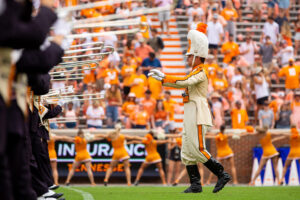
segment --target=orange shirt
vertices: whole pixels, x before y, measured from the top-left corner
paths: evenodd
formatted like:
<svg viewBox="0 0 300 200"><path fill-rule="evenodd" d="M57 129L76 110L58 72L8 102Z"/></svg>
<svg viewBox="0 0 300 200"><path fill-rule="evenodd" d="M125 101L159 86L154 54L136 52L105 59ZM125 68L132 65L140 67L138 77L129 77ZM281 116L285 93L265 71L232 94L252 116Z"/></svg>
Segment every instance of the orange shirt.
<svg viewBox="0 0 300 200"><path fill-rule="evenodd" d="M141 60L143 60L148 57L150 52L154 52L154 50L150 46L145 44L142 48L141 46L137 48L136 48L135 52L136 56L141 58Z"/></svg>
<svg viewBox="0 0 300 200"><path fill-rule="evenodd" d="M248 120L248 115L246 110L244 109L242 109L238 110L237 108L233 108L231 112L232 126L233 129L245 129L246 125L246 123Z"/></svg>
<svg viewBox="0 0 300 200"><path fill-rule="evenodd" d="M65 6L67 7L72 6L76 6L77 4L77 0L65 0Z"/></svg>
<svg viewBox="0 0 300 200"><path fill-rule="evenodd" d="M269 107L270 108L273 110L275 121L276 119L276 114L278 110L278 107L277 100L274 100L270 102Z"/></svg>
<svg viewBox="0 0 300 200"><path fill-rule="evenodd" d="M149 116L147 112L145 111L141 112L137 111L136 112L132 112L130 116L130 117L134 122L135 120L136 125L147 125L147 124L149 120Z"/></svg>
<svg viewBox="0 0 300 200"><path fill-rule="evenodd" d="M224 134L220 133L216 136L217 158L223 158L233 154L233 152L229 145L228 144L228 136Z"/></svg>
<svg viewBox="0 0 300 200"><path fill-rule="evenodd" d="M175 107L177 104L177 102L175 100L171 99L168 101L163 101L164 108L166 112L168 112L169 115L169 119L170 121L174 121Z"/></svg>
<svg viewBox="0 0 300 200"><path fill-rule="evenodd" d="M86 70L82 72L85 74L83 81L85 84L94 83L96 81L95 76L95 71L94 69L92 70Z"/></svg>
<svg viewBox="0 0 300 200"><path fill-rule="evenodd" d="M81 15L87 18L92 18L95 14L95 12L98 12L93 8L89 8L81 10Z"/></svg>
<svg viewBox="0 0 300 200"><path fill-rule="evenodd" d="M144 32L141 32L143 37L146 39L149 39L150 37L149 29L147 25L146 29L148 29ZM144 15L142 15L141 18L141 22L147 23L148 25L147 17Z"/></svg>
<svg viewBox="0 0 300 200"><path fill-rule="evenodd" d="M204 67L207 71L209 76L207 77L212 80L213 79L217 76L216 75L217 71L221 68L217 65L219 64L214 63L210 64L204 64Z"/></svg>
<svg viewBox="0 0 300 200"><path fill-rule="evenodd" d="M167 112L163 110L155 112L155 114L154 117L155 115L155 120L161 120L166 121L167 119Z"/></svg>
<svg viewBox="0 0 300 200"><path fill-rule="evenodd" d="M212 83L214 90L218 91L222 91L226 89L227 87L228 89L228 83L226 79L224 78L220 79L218 78L214 78L212 82Z"/></svg>
<svg viewBox="0 0 300 200"><path fill-rule="evenodd" d="M144 105L144 108L147 112L149 116L153 115L153 111L155 110L156 104L156 100L152 98L149 99L143 98L140 103Z"/></svg>
<svg viewBox="0 0 300 200"><path fill-rule="evenodd" d="M240 51L239 53L239 47L237 43L233 42L227 42L222 45L221 51L224 55L224 57L223 62L228 64L231 61L232 57L239 55ZM226 51L230 50L229 51L229 52Z"/></svg>
<svg viewBox="0 0 300 200"><path fill-rule="evenodd" d="M263 149L263 157L267 157L272 156L279 153L277 151L276 149L272 143L272 140L271 135L272 134L268 133L260 140L260 143Z"/></svg>
<svg viewBox="0 0 300 200"><path fill-rule="evenodd" d="M75 139L74 144L75 142L75 150L76 152L75 161L83 161L91 159L91 155L90 157L88 150L87 152L87 142L85 138L82 138L78 136L76 136Z"/></svg>
<svg viewBox="0 0 300 200"><path fill-rule="evenodd" d="M235 9L232 9L224 8L221 13L221 17L222 15L226 21L234 21L232 20L238 18L238 15Z"/></svg>
<svg viewBox="0 0 300 200"><path fill-rule="evenodd" d="M137 85L131 86L130 91L131 92L135 94L136 96L136 98L140 98L144 97L145 91L146 91L147 83L147 77L143 74L139 75L135 74L133 74L130 79L129 82L130 84L135 83L137 83Z"/></svg>
<svg viewBox="0 0 300 200"><path fill-rule="evenodd" d="M106 70L107 77L109 78L109 83L112 84L119 84L119 80L118 77L119 73L117 69L110 69L110 68Z"/></svg>
<svg viewBox="0 0 300 200"><path fill-rule="evenodd" d="M162 91L162 82L157 80L152 77L149 77L148 80L148 85L149 89L151 92L151 97L157 100L160 98L160 95Z"/></svg>
<svg viewBox="0 0 300 200"><path fill-rule="evenodd" d="M136 108L136 104L134 102L130 102L126 101L122 106L122 111L125 113L129 115L134 112L134 111Z"/></svg>
<svg viewBox="0 0 300 200"><path fill-rule="evenodd" d="M123 78L123 85L125 86L129 86L130 84L130 79L132 75L136 72L136 65L125 65L122 67L121 74Z"/></svg>
<svg viewBox="0 0 300 200"><path fill-rule="evenodd" d="M285 88L288 89L298 89L299 87L299 80L300 70L300 66L295 66L296 65L292 66L286 66L281 69L278 74L279 77L285 77Z"/></svg>

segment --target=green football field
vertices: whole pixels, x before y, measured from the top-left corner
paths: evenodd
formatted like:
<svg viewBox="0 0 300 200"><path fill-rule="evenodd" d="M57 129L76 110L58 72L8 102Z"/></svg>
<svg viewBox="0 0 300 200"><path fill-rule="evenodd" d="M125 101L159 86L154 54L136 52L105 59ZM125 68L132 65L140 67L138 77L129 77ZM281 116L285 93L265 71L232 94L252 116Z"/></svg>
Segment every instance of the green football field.
<svg viewBox="0 0 300 200"><path fill-rule="evenodd" d="M199 194L185 194L181 193L186 187L181 186L177 187L143 186L134 187L136 186L129 187L123 186L111 186L105 187L101 186L89 187L71 186L69 187L62 187L55 191L58 192L63 192L65 199L70 200L140 200L202 200L200 199L207 200L300 200L300 187L289 187L285 186L279 187L265 187L229 186L225 188L220 192L216 194L212 193L213 187L203 187L203 192Z"/></svg>

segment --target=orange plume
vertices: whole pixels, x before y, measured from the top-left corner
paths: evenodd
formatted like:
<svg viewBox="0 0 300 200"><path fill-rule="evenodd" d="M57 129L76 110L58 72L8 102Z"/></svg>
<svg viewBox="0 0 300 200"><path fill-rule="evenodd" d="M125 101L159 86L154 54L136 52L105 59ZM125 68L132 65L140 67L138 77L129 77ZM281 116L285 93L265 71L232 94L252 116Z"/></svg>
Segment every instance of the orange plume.
<svg viewBox="0 0 300 200"><path fill-rule="evenodd" d="M197 29L196 30L205 34L206 34L206 32L207 24L201 22L197 24Z"/></svg>

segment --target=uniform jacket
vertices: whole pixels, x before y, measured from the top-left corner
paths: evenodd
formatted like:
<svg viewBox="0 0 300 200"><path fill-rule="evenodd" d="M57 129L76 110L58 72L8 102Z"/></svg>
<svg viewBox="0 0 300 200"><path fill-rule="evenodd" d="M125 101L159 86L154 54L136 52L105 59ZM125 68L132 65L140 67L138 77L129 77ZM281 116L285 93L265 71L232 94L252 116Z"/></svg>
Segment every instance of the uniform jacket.
<svg viewBox="0 0 300 200"><path fill-rule="evenodd" d="M194 102L196 106L197 112L196 121L197 119L197 124L201 124L205 125L212 126L212 118L207 99L208 85L208 80L207 75L204 68L203 69L203 65L195 66L191 73L184 77L179 77L169 76L167 75L162 81L164 86L167 86L177 88L186 88L186 95L188 95L188 100L184 103Z"/></svg>

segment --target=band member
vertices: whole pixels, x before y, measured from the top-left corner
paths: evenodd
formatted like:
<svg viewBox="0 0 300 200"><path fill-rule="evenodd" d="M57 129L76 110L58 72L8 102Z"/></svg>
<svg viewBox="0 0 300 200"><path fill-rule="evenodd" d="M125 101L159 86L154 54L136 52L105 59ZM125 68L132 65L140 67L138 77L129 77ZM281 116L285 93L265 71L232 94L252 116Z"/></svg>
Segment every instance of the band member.
<svg viewBox="0 0 300 200"><path fill-rule="evenodd" d="M283 171L282 176L280 179L279 183L282 184L283 184L284 179L287 169L291 164L292 161L294 160L298 160L299 163L300 155L300 136L298 131L297 130L295 125L292 125L291 127L290 144L290 151L288 156L285 162L284 168Z"/></svg>
<svg viewBox="0 0 300 200"><path fill-rule="evenodd" d="M88 176L90 180L92 186L96 185L94 181L93 172L92 173L91 163L92 159L88 151L87 150L87 141L84 136L85 136L83 131L81 130L79 130L76 137L68 141L69 142L74 142L76 154L74 162L71 169L70 170L66 181L65 184L68 185L70 184L70 181L75 171L82 163L85 164L87 170ZM88 141L91 142L92 140Z"/></svg>
<svg viewBox="0 0 300 200"><path fill-rule="evenodd" d="M218 177L218 180L213 191L214 193L220 191L231 178L229 174L225 172L223 166L218 161L211 157L210 153L206 150L205 139L205 135L207 131L212 125L212 119L211 114L207 100L208 84L208 75L203 65L208 54L208 40L205 34L207 25L200 22L197 26L197 30L190 30L187 37L189 42L189 47L187 51L187 59L188 65L192 68L190 73L184 77L178 77L166 75L157 69L150 70L149 76L150 76L162 82L163 86L178 88L185 88L185 93L183 94L184 110L184 133L182 136L182 154L181 152L182 161L186 166L189 175L191 186L184 191L186 193L197 193L202 192L202 187L200 181L200 176L197 164L199 162L203 163L208 169Z"/></svg>
<svg viewBox="0 0 300 200"><path fill-rule="evenodd" d="M137 139L136 138L135 136L130 136L124 135L120 133L121 129L121 124L117 123L119 124L116 124L115 129L114 131L110 132L106 135L99 134L95 135L96 140L98 138L106 139L111 142L114 152L112 158L112 160L108 169L107 169L104 181L104 185L107 186L108 182L109 179L112 173L114 168L116 167L119 162L123 162L126 176L127 184L129 187L131 184L131 176L130 165L129 161L130 157L128 153L125 148L126 139L127 140Z"/></svg>
<svg viewBox="0 0 300 200"><path fill-rule="evenodd" d="M259 133L262 138L260 139L260 143L263 149L263 153L262 157L260 161L259 167L255 174L253 178L250 182L249 185L254 185L254 183L256 179L259 175L261 171L264 167L268 160L271 159L273 165L276 178L279 179L278 167L277 166L278 162L279 154L274 145L273 146L273 142L274 142L281 139L285 137L286 136L275 137L277 138L272 139L272 137L271 133L268 132L268 127L262 127L264 128L259 128L257 129L257 133L253 133L255 134Z"/></svg>
<svg viewBox="0 0 300 200"><path fill-rule="evenodd" d="M233 180L233 184L238 184L237 176L234 161L234 154L228 143L228 138L233 136L233 134L225 134L225 125L221 125L220 130L220 132L216 135L207 135L206 138L208 138L215 139L216 141L217 152L217 156L216 159L221 162L221 163L225 161L229 161L231 168ZM210 174L206 184L210 184L210 181L212 177L212 174Z"/></svg>
<svg viewBox="0 0 300 200"><path fill-rule="evenodd" d="M139 183L139 181L145 169L152 164L155 164L159 171L159 172L163 185L166 185L165 173L164 173L161 156L160 155L157 151L157 145L165 144L169 142L169 140L155 140L153 136L153 132L150 131L148 134L146 134L145 138L141 137L136 138L139 140L134 140L127 143L143 143L145 146L145 150L146 148L147 155L144 162L142 164L138 171L134 184L136 187Z"/></svg>

